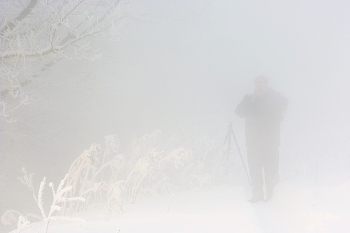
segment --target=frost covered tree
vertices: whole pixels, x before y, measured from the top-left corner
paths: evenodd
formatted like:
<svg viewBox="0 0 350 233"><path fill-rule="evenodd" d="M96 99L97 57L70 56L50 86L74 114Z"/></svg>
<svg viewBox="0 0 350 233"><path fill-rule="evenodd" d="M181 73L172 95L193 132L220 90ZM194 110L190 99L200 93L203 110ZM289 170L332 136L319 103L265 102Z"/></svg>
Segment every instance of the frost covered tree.
<svg viewBox="0 0 350 233"><path fill-rule="evenodd" d="M50 83L50 77L44 75L47 71L64 60L79 59L84 58L92 61L102 56L97 47L91 45L92 40L99 39L115 39L117 31L121 24L121 20L123 17L123 5L122 0L7 0L0 3L1 19L0 17L1 32L0 36L1 50L0 54L1 64L0 68L1 84L1 118L11 121L16 120L11 117L11 113L18 108L26 104L30 101L30 96L25 87L31 84L40 83Z"/></svg>
<svg viewBox="0 0 350 233"><path fill-rule="evenodd" d="M62 75L63 71L75 69L74 65L78 62L85 63L85 68L90 63L103 56L103 52L99 48L99 41L116 40L125 15L126 9L130 4L121 0L1 0L0 5L0 81L0 139L1 143L0 150L0 165L5 167L6 158L14 159L7 148L21 148L24 143L31 146L38 142L38 147L43 147L43 139L52 140L55 131L63 130L57 124L57 118L62 117L56 106L45 99L58 99L51 90L61 80L60 85L68 80L72 82L78 78L73 75ZM5 170L1 168L0 178ZM66 118L61 122L68 122ZM32 143L35 137L36 142Z"/></svg>
<svg viewBox="0 0 350 233"><path fill-rule="evenodd" d="M38 103L38 99L44 99L52 95L49 89L61 79L60 85L66 81L72 82L77 77L60 74L67 69L73 70L75 62L92 62L104 55L99 48L99 41L116 40L124 17L126 8L129 4L120 0L2 0L0 4L0 44L1 48L0 55L0 77L1 81L0 88L0 135L3 141L15 141L24 140L23 135L29 135L48 134L48 132L43 133L37 131L48 127L37 127L43 122L53 121L53 117L58 115L51 112L56 109L49 105L32 107Z"/></svg>

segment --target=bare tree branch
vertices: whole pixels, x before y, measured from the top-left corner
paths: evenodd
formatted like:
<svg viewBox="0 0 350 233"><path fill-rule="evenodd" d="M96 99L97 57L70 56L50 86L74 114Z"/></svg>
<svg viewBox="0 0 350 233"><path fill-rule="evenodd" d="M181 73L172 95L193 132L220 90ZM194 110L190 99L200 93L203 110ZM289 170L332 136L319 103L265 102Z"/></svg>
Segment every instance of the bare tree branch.
<svg viewBox="0 0 350 233"><path fill-rule="evenodd" d="M101 56L97 48L91 47L89 42L94 39L114 39L116 29L120 26L120 21L123 17L123 10L120 6L122 0L72 0L68 1L46 0L30 0L28 4L15 19L5 24L0 35L1 48L0 57L0 75L2 83L0 88L1 104L5 110L9 113L10 109L6 104L12 99L17 103L26 104L19 99L27 97L24 87L37 82L46 83L50 83L50 78L44 76L45 72L64 59L82 58L93 61ZM2 17L6 18L6 12L9 17L18 5L18 0L8 1L11 7L12 11L6 11ZM3 113L0 117L2 117L9 114ZM15 103L11 106L19 107Z"/></svg>
<svg viewBox="0 0 350 233"><path fill-rule="evenodd" d="M24 19L30 14L37 4L38 2L38 0L31 0L28 6L24 9L23 10L19 15L19 16L14 19L14 22L8 22L8 24L4 26L1 30L2 33L6 28L11 31L17 25L14 23L22 21Z"/></svg>

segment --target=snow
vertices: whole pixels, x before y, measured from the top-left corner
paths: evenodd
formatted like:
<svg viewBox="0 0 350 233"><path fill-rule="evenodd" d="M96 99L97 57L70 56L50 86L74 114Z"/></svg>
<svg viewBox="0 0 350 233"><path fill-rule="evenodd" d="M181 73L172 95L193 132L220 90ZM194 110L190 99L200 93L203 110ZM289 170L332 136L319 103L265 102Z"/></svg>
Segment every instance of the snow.
<svg viewBox="0 0 350 233"><path fill-rule="evenodd" d="M341 233L350 232L350 182L339 185L324 187L310 187L281 183L276 186L273 198L266 202L260 202L252 204L248 202L245 190L242 186L226 185L209 189L201 189L178 192L173 194L159 194L151 196L141 196L137 199L135 204L125 203L123 213L117 213L113 212L107 213L102 206L96 206L87 211L74 216L83 218L87 221L82 224L75 222L51 221L48 232L53 233L71 232L84 233L95 233L99 232L112 233L150 232L154 233L169 232L199 232L203 233L207 232L274 233L290 233L294 232L303 233ZM23 233L45 232L43 222L32 224L30 228L26 229Z"/></svg>

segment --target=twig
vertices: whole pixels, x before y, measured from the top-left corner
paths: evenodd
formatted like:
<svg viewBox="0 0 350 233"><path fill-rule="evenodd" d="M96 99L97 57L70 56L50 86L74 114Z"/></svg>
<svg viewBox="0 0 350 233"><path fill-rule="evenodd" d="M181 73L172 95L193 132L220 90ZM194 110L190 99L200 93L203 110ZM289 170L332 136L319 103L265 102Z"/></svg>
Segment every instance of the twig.
<svg viewBox="0 0 350 233"><path fill-rule="evenodd" d="M172 204L173 197L174 195L172 193L169 205L167 210L167 214L169 212L171 204Z"/></svg>

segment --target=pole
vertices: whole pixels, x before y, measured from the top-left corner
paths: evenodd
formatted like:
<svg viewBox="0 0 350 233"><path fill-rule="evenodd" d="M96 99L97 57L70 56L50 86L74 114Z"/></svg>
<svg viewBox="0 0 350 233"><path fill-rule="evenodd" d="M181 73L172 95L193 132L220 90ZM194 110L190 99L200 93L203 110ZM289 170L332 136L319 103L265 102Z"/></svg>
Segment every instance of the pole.
<svg viewBox="0 0 350 233"><path fill-rule="evenodd" d="M228 156L231 149L231 136L233 136L233 138L237 147L238 152L240 157L246 174L250 185L253 191L253 188L252 183L247 170L246 167L246 166L243 160L239 146L233 130L232 123L233 122L229 122L229 127L224 143L225 146L226 142L228 143L227 156Z"/></svg>

